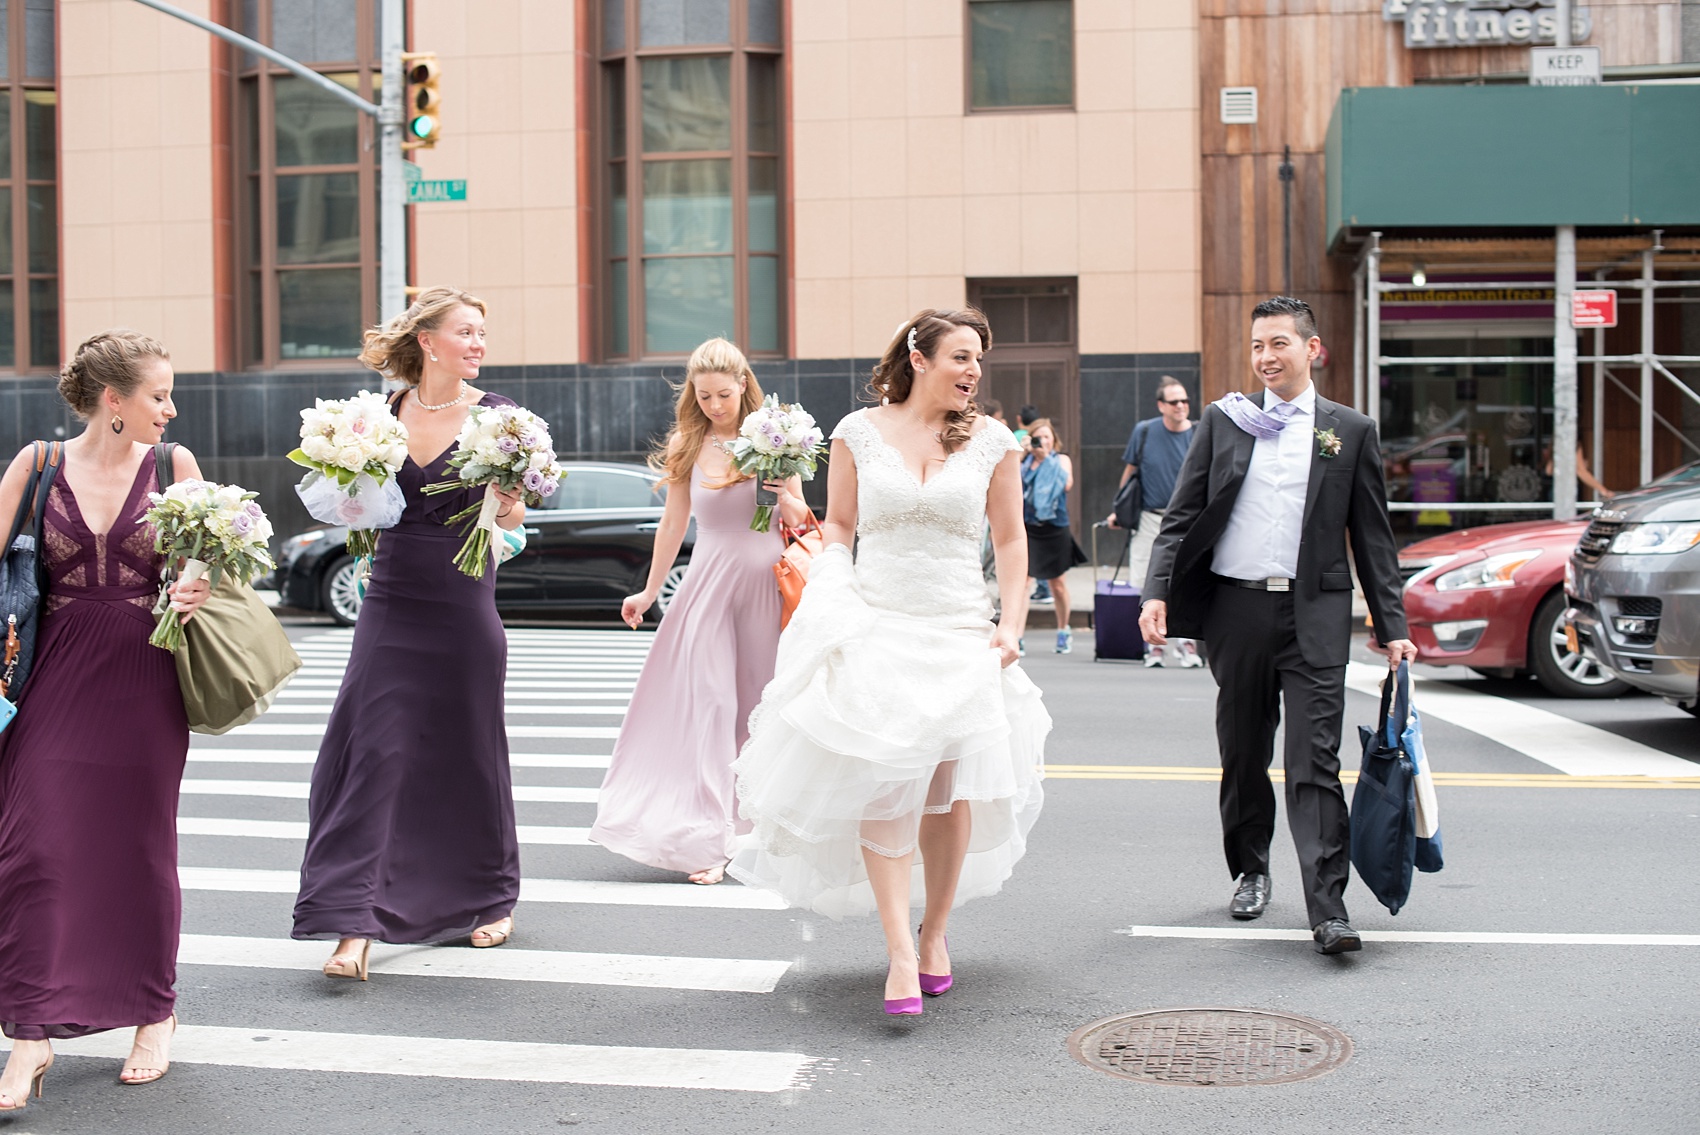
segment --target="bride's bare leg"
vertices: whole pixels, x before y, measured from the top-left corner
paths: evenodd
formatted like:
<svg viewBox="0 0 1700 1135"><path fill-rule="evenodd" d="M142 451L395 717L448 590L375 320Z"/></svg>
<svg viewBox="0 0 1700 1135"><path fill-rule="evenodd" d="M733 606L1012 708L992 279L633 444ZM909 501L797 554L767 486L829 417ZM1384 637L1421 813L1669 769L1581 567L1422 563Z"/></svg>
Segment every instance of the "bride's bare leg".
<svg viewBox="0 0 1700 1135"><path fill-rule="evenodd" d="M920 822L918 844L922 856L926 898L920 941L920 972L941 976L952 973L945 936L972 830L972 817L968 801L957 800L949 812L926 814Z"/></svg>
<svg viewBox="0 0 1700 1135"><path fill-rule="evenodd" d="M884 996L888 1000L921 997L915 948L908 926L910 911L910 880L914 853L889 858L864 846L862 853L878 908L888 951L889 967Z"/></svg>

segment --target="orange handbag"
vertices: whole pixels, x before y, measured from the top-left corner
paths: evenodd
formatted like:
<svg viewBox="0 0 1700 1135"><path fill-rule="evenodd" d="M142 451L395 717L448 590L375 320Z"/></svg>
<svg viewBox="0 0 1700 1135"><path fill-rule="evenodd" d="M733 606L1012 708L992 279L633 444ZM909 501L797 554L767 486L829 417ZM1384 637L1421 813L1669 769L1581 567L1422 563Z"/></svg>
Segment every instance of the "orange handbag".
<svg viewBox="0 0 1700 1135"><path fill-rule="evenodd" d="M813 558L824 551L824 535L812 512L803 527L794 529L780 524L785 546L779 561L773 567L782 600L781 628L787 626L802 596Z"/></svg>

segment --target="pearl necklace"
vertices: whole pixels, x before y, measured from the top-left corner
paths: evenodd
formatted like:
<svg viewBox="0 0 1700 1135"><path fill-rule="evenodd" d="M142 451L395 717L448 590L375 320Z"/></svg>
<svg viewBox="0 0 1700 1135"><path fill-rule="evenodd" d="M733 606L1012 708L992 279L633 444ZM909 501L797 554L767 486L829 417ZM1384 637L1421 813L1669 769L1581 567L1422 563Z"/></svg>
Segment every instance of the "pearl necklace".
<svg viewBox="0 0 1700 1135"><path fill-rule="evenodd" d="M416 403L420 409L433 412L444 410L459 404L466 396L464 380L460 380L458 384L459 393L456 398L450 401L433 405L424 403L418 396L418 391L415 389Z"/></svg>

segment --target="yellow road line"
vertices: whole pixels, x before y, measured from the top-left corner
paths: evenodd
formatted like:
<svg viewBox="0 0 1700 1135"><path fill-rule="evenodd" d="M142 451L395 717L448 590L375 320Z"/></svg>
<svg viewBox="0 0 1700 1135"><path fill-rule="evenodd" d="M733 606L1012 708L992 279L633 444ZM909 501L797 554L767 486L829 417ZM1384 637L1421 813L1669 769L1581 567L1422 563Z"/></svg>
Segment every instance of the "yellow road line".
<svg viewBox="0 0 1700 1135"><path fill-rule="evenodd" d="M1700 790L1700 776L1661 778L1637 776L1572 776L1564 774L1441 773L1434 775L1436 785L1454 787L1547 788L1648 789L1677 789ZM1078 765L1054 764L1045 766L1045 777L1052 779L1133 780L1199 782L1219 782L1220 769L1201 766ZM1345 784L1356 783L1356 771L1342 770L1341 781ZM1285 780L1281 769L1271 769L1272 781L1279 783Z"/></svg>

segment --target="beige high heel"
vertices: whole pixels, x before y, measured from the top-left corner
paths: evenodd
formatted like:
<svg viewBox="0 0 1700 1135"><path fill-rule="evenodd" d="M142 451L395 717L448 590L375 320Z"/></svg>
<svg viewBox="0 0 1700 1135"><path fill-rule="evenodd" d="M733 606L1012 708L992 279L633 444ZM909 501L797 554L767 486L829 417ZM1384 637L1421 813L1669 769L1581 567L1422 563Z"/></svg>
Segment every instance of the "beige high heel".
<svg viewBox="0 0 1700 1135"><path fill-rule="evenodd" d="M153 1073L142 1078L125 1079L125 1074L131 1072L133 1067L127 1059L125 1066L120 1073L119 1082L126 1086L140 1086L157 1082L166 1074L169 1068L169 1058L162 1067L142 1066L134 1070ZM171 1036L174 1037L177 1026L177 1018L174 1012L169 1019L171 1024Z"/></svg>
<svg viewBox="0 0 1700 1135"><path fill-rule="evenodd" d="M43 1095L45 1073L52 1065L54 1057L50 1050L46 1061L38 1067L31 1079L31 1086L18 1101L0 1107L0 1112L9 1112L23 1110L32 1094L34 1098L41 1099Z"/></svg>
<svg viewBox="0 0 1700 1135"><path fill-rule="evenodd" d="M492 923L475 929L470 936L470 943L473 948L491 948L503 945L513 933L513 920L511 915ZM503 923L507 924L505 929L501 928Z"/></svg>
<svg viewBox="0 0 1700 1135"><path fill-rule="evenodd" d="M334 978L356 979L367 982L369 975L369 955L372 939L365 939L364 944L358 956L354 957L335 954L323 964L322 971L327 978Z"/></svg>

